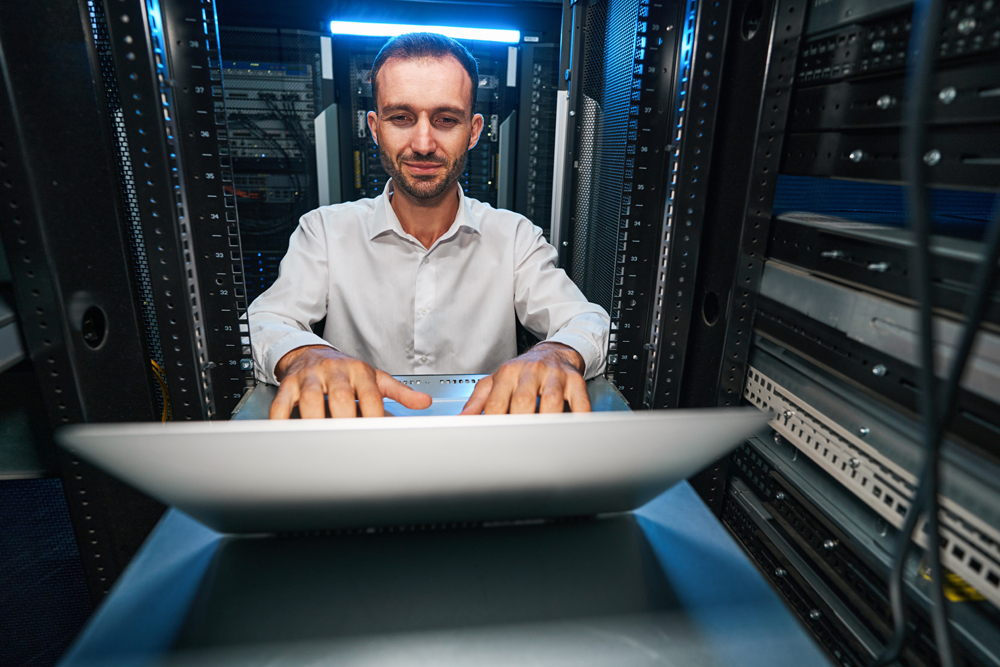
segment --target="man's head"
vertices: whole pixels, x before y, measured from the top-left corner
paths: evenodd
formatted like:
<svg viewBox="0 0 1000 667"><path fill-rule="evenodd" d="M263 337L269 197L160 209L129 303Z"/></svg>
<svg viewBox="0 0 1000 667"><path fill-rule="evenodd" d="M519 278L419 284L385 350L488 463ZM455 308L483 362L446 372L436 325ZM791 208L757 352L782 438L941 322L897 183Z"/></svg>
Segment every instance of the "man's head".
<svg viewBox="0 0 1000 667"><path fill-rule="evenodd" d="M467 153L478 141L483 125L483 116L474 112L475 94L478 82L477 68L471 54L457 42L441 35L417 33L394 38L382 49L371 72L377 111L369 111L367 120L385 169L392 177L397 189L414 200L432 204L446 196L464 171Z"/></svg>
<svg viewBox="0 0 1000 667"><path fill-rule="evenodd" d="M408 33L390 39L382 48L376 57L371 70L372 93L377 113L379 109L379 87L378 74L388 60L394 58L409 59L453 57L467 71L471 85L471 94L470 113L474 112L477 99L478 82L479 78L477 62L467 48L452 38L436 33Z"/></svg>

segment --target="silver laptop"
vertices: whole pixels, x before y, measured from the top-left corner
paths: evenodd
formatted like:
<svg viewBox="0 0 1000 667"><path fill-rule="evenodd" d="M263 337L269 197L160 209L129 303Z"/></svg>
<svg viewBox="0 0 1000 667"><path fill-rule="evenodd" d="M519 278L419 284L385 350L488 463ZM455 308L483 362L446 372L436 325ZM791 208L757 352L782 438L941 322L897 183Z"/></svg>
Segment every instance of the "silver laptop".
<svg viewBox="0 0 1000 667"><path fill-rule="evenodd" d="M724 454L767 423L767 415L753 408L539 415L398 417L377 419L205 422L80 425L59 430L56 437L64 448L148 494L221 532L264 533L451 522L512 520L587 515L635 509Z"/></svg>

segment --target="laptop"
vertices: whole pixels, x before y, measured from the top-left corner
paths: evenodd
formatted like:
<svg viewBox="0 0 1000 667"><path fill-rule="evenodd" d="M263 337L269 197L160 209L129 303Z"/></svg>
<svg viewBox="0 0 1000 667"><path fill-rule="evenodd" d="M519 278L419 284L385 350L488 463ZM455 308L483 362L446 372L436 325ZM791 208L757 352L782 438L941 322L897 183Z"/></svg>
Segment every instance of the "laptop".
<svg viewBox="0 0 1000 667"><path fill-rule="evenodd" d="M57 441L70 452L166 504L179 509L217 531L228 533L269 533L465 522L486 522L591 515L635 509L725 454L766 425L768 414L749 408L485 416L401 416L377 419L88 424L66 427L56 432Z"/></svg>

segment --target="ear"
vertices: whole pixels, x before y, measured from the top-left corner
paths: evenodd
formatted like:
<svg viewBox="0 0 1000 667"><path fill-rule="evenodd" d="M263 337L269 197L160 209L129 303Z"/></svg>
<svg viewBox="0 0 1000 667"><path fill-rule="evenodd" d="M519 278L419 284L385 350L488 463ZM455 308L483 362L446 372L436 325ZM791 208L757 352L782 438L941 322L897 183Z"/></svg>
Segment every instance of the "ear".
<svg viewBox="0 0 1000 667"><path fill-rule="evenodd" d="M480 114L476 113L472 119L470 140L468 150L474 148L477 144L484 126L484 117Z"/></svg>
<svg viewBox="0 0 1000 667"><path fill-rule="evenodd" d="M374 111L369 111L367 114L367 123L373 138L374 143L378 146L377 125L377 113Z"/></svg>

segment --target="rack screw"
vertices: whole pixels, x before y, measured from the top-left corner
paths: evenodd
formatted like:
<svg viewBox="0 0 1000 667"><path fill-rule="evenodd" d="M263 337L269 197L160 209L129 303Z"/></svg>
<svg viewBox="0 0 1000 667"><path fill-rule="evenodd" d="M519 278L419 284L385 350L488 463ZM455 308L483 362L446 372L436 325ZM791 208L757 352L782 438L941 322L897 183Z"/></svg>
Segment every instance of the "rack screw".
<svg viewBox="0 0 1000 667"><path fill-rule="evenodd" d="M865 152L859 149L856 149L849 154L849 159L853 162L858 163L865 159Z"/></svg>
<svg viewBox="0 0 1000 667"><path fill-rule="evenodd" d="M888 370L886 366L882 364L877 364L872 368L872 372L875 376L879 377L883 377L887 374Z"/></svg>
<svg viewBox="0 0 1000 667"><path fill-rule="evenodd" d="M786 494L782 491L780 491L775 494L775 500L780 501L784 500L786 498Z"/></svg>
<svg viewBox="0 0 1000 667"><path fill-rule="evenodd" d="M774 575L778 577L782 577L787 575L787 571L783 568L775 568Z"/></svg>
<svg viewBox="0 0 1000 667"><path fill-rule="evenodd" d="M896 104L896 100L893 96L889 95L883 95L877 99L876 106L882 110L886 110L890 108Z"/></svg>
<svg viewBox="0 0 1000 667"><path fill-rule="evenodd" d="M817 620L821 617L821 613L816 609L812 609L809 613L809 618L813 620Z"/></svg>
<svg viewBox="0 0 1000 667"><path fill-rule="evenodd" d="M886 45L885 41L880 39L873 42L871 47L873 52L880 53L885 49Z"/></svg>
<svg viewBox="0 0 1000 667"><path fill-rule="evenodd" d="M957 96L957 90L953 87L946 87L940 91L938 96L940 101L945 104L949 104L955 100Z"/></svg>
<svg viewBox="0 0 1000 667"><path fill-rule="evenodd" d="M849 460L849 464L851 468L858 468L860 465L860 459L856 458L852 458Z"/></svg>
<svg viewBox="0 0 1000 667"><path fill-rule="evenodd" d="M877 262L866 265L868 270L883 273L887 271L891 268L891 264L887 262Z"/></svg>
<svg viewBox="0 0 1000 667"><path fill-rule="evenodd" d="M820 256L824 258L835 259L843 258L844 254L841 250L833 250L831 251L824 251L820 253Z"/></svg>
<svg viewBox="0 0 1000 667"><path fill-rule="evenodd" d="M837 544L833 539L828 539L823 542L823 547L828 550L833 550Z"/></svg>
<svg viewBox="0 0 1000 667"><path fill-rule="evenodd" d="M925 154L923 159L925 163L929 166L934 166L940 162L942 158L940 151L936 149L932 149Z"/></svg>
<svg viewBox="0 0 1000 667"><path fill-rule="evenodd" d="M859 430L859 434L863 437L867 436L870 432L870 429L867 427L860 427Z"/></svg>
<svg viewBox="0 0 1000 667"><path fill-rule="evenodd" d="M959 33L963 35L967 35L974 31L977 26L976 20L973 18L963 18L959 23L957 27Z"/></svg>
<svg viewBox="0 0 1000 667"><path fill-rule="evenodd" d="M567 241L563 241L562 244L563 247L567 247L569 246L569 242Z"/></svg>
<svg viewBox="0 0 1000 667"><path fill-rule="evenodd" d="M791 418L794 414L795 413L789 410L784 410L783 413L784 418L787 419Z"/></svg>

